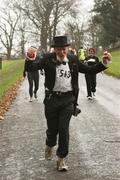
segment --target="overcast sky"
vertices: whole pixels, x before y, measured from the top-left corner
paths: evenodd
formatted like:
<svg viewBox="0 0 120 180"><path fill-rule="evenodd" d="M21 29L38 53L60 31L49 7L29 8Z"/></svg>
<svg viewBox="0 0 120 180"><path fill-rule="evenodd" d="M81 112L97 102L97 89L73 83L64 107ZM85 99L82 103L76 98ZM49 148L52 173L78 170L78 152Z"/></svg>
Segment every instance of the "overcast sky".
<svg viewBox="0 0 120 180"><path fill-rule="evenodd" d="M88 15L89 18L90 14L89 13L91 9L92 9L94 4L94 0L89 0L87 1L83 0L79 0L81 1L78 0L78 4L79 4L78 7L79 10L80 8L80 14L82 18L83 16L83 19L86 19Z"/></svg>
<svg viewBox="0 0 120 180"><path fill-rule="evenodd" d="M89 8L91 9L92 5L93 7L94 1L95 0L87 0L89 1L82 0L82 4L83 8L86 8L84 9Z"/></svg>
<svg viewBox="0 0 120 180"><path fill-rule="evenodd" d="M84 19L84 15L85 16L89 14L88 12L92 9L94 2L94 0L87 0L89 1L82 0L78 0L78 8L80 11L80 13L83 17ZM4 0L0 0L0 7L2 7L4 2L6 1ZM30 0L28 0L28 1L29 1Z"/></svg>
<svg viewBox="0 0 120 180"><path fill-rule="evenodd" d="M91 9L92 5L93 7L94 0L87 0L89 1L82 0L78 0L78 3L82 1L82 8L86 10L89 9ZM2 4L3 4L5 0L0 0L0 6L2 6Z"/></svg>

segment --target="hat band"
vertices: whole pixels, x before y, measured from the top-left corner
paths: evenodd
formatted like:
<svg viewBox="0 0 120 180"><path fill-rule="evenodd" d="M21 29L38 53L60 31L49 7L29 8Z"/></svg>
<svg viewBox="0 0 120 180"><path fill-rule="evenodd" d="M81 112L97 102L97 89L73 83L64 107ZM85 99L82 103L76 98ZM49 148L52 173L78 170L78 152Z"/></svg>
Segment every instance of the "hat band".
<svg viewBox="0 0 120 180"><path fill-rule="evenodd" d="M71 45L69 44L54 44L50 46L54 47L66 47Z"/></svg>

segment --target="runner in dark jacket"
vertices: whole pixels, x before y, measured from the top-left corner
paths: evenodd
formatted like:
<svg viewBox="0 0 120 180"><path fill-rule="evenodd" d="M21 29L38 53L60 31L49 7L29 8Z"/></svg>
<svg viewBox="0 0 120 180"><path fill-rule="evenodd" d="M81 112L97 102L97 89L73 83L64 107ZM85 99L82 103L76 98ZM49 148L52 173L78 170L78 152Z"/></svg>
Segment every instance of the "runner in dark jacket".
<svg viewBox="0 0 120 180"><path fill-rule="evenodd" d="M30 100L28 101L32 102L33 98L33 94L34 92L34 97L37 98L37 93L39 86L39 71L36 64L38 63L37 50L36 48L32 47L30 47L27 52L24 66L23 76L25 77L27 75L28 80L29 84L29 90Z"/></svg>
<svg viewBox="0 0 120 180"><path fill-rule="evenodd" d="M92 99L92 96L95 96L96 88L96 74L85 74L86 83L87 89L87 97L88 99ZM92 66L99 63L99 59L96 55L95 57L95 50L94 48L90 48L88 51L88 55L85 59L84 61L88 66Z"/></svg>

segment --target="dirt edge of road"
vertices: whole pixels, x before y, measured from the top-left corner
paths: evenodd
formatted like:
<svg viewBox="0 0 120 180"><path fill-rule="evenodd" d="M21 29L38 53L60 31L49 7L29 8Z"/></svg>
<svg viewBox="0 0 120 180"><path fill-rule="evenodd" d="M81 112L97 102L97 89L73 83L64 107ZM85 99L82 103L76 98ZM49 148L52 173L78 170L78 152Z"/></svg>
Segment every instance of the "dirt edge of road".
<svg viewBox="0 0 120 180"><path fill-rule="evenodd" d="M4 120L4 115L6 111L8 111L9 108L13 101L16 97L17 93L17 89L18 90L20 86L23 81L23 79L19 79L21 80L18 80L15 84L11 86L5 94L0 102L0 121L3 120Z"/></svg>

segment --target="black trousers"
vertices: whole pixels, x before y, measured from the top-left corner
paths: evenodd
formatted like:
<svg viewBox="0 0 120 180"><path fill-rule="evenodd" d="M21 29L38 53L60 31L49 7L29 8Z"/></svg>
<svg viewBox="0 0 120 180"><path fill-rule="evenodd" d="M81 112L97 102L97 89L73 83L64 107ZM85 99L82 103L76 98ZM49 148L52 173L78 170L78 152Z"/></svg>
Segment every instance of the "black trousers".
<svg viewBox="0 0 120 180"><path fill-rule="evenodd" d="M33 84L34 86L34 93L36 93L39 87L39 71L36 71L32 72L28 72L27 74L29 85L29 92L31 98L33 95Z"/></svg>
<svg viewBox="0 0 120 180"><path fill-rule="evenodd" d="M96 92L96 74L94 75L86 75L88 74L85 75L87 90L87 96L92 96L92 92Z"/></svg>
<svg viewBox="0 0 120 180"><path fill-rule="evenodd" d="M71 117L73 113L74 109L73 100L74 102L75 98L74 96L70 94L65 94L67 95L56 96L52 95L51 97L47 95L46 96L44 101L45 107L45 114L47 121L47 129L46 134L47 136L46 141L46 145L50 146L51 147L55 146L58 143L58 147L56 153L57 156L61 158L63 158L67 156L68 155L69 141L69 125ZM58 139L58 142L57 141Z"/></svg>

